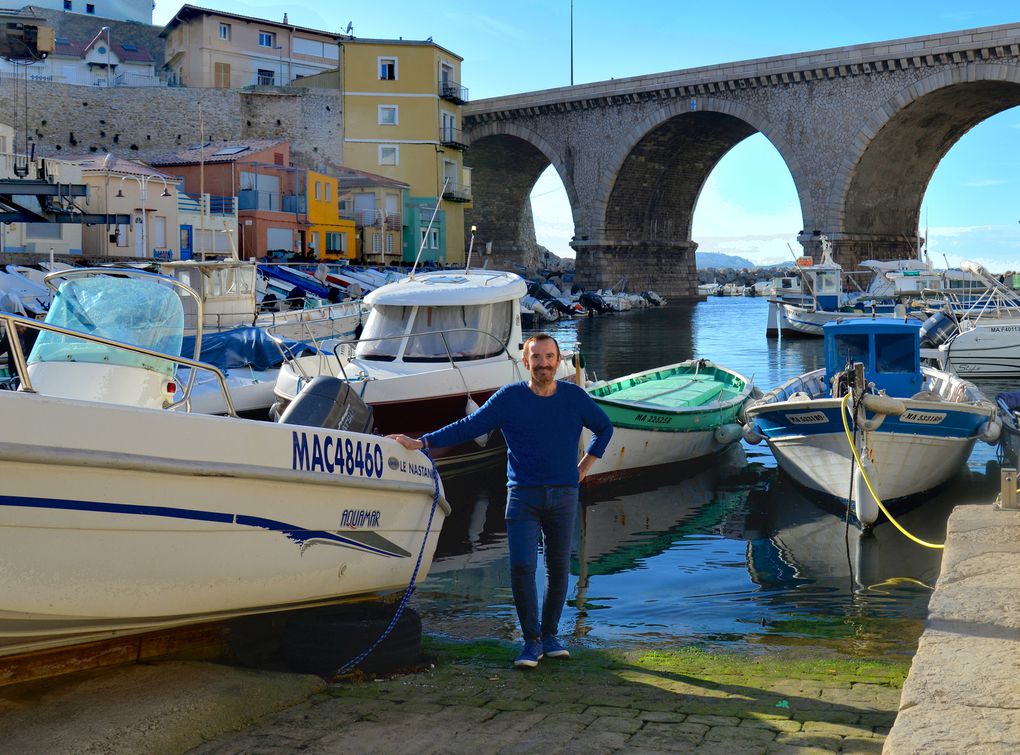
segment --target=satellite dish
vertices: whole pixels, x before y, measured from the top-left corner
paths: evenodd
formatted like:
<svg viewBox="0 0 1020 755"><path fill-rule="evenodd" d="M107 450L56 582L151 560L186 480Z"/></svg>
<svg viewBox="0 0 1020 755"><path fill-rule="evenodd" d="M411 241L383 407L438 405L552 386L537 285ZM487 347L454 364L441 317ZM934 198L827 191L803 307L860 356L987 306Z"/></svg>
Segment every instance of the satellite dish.
<svg viewBox="0 0 1020 755"><path fill-rule="evenodd" d="M352 21L348 23L348 24L345 31L346 34L351 35L353 31L353 23Z"/></svg>

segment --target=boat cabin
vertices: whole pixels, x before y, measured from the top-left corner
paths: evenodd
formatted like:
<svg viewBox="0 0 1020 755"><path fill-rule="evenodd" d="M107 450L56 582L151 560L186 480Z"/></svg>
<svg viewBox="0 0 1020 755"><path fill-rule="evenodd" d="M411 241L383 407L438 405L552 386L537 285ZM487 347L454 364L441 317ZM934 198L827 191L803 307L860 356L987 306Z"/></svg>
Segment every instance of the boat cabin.
<svg viewBox="0 0 1020 755"><path fill-rule="evenodd" d="M922 389L923 378L920 367L920 322L887 318L869 318L827 323L823 327L824 348L827 385L833 385L833 377L854 363L863 363L866 380L879 390L896 397L911 397Z"/></svg>
<svg viewBox="0 0 1020 755"><path fill-rule="evenodd" d="M160 265L161 272L192 288L199 295L203 305L203 328L214 330L228 329L237 325L251 325L256 315L257 269L253 263L231 259L219 261L176 261ZM191 305L186 312L186 329L190 332L196 331L197 312L189 299L185 306Z"/></svg>
<svg viewBox="0 0 1020 755"><path fill-rule="evenodd" d="M420 274L382 287L368 294L364 300L372 307L355 351L355 358L373 361L432 362L456 362L492 358L507 353L519 357L521 337L520 300L527 292L526 282L516 274L483 270L467 272L440 271Z"/></svg>

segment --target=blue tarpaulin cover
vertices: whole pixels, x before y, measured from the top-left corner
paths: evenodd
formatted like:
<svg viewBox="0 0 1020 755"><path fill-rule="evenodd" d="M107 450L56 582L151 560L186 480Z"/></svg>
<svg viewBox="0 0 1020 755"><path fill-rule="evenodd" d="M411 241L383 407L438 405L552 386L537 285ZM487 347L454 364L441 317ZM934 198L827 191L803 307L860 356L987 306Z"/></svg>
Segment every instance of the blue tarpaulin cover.
<svg viewBox="0 0 1020 755"><path fill-rule="evenodd" d="M287 270L266 265L258 265L259 271L267 276L286 283L299 287L308 293L321 298L328 298L330 291L329 287L323 284L307 278L295 275Z"/></svg>
<svg viewBox="0 0 1020 755"><path fill-rule="evenodd" d="M1020 409L1020 392L1000 392L997 396L997 402L999 403L1009 410L1012 411Z"/></svg>
<svg viewBox="0 0 1020 755"><path fill-rule="evenodd" d="M200 361L211 364L224 371L234 368L250 366L256 370L264 370L279 366L284 360L278 347L262 328L247 326L216 333L203 334ZM284 342L294 356L317 353L315 348L303 342L283 338ZM194 352L194 336L186 336L180 353L191 358Z"/></svg>

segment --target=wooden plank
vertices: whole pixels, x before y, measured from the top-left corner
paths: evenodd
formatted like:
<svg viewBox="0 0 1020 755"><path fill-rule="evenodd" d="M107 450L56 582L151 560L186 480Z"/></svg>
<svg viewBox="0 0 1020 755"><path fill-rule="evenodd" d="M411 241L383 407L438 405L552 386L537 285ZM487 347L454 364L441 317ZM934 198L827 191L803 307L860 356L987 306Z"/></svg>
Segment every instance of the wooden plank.
<svg viewBox="0 0 1020 755"><path fill-rule="evenodd" d="M171 656L207 660L219 656L226 650L229 632L228 622L213 622L199 625L175 628L103 640L0 657L0 686L13 684L91 669L122 665L139 661Z"/></svg>

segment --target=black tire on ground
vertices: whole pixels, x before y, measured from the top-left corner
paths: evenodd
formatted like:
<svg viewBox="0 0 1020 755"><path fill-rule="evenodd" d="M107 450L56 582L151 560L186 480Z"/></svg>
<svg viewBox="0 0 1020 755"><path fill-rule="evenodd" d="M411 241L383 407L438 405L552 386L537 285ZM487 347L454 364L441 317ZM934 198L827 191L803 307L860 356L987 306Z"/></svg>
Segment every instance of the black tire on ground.
<svg viewBox="0 0 1020 755"><path fill-rule="evenodd" d="M280 653L288 668L296 672L314 674L328 678L334 676L341 667L365 650L381 636L396 612L396 604L367 603L304 610L290 616L282 640ZM356 668L367 674L386 673L416 665L423 660L421 636L422 628L420 617L414 610L407 608L388 636Z"/></svg>

